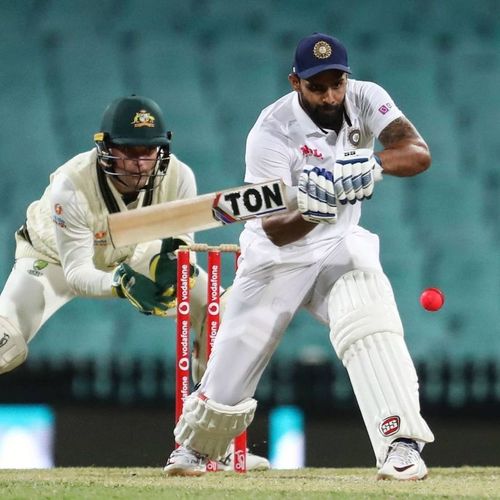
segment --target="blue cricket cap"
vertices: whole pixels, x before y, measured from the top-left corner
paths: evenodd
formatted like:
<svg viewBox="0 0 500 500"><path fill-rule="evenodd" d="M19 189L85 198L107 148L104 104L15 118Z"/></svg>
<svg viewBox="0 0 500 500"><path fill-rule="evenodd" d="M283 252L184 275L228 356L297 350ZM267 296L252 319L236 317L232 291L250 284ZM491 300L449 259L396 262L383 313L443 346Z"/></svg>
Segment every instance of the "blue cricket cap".
<svg viewBox="0 0 500 500"><path fill-rule="evenodd" d="M347 73L351 72L348 63L347 51L344 45L337 39L328 35L320 33L313 33L313 34L300 40L295 53L294 63L292 71L302 78L306 79L318 73L328 70L336 69Z"/></svg>

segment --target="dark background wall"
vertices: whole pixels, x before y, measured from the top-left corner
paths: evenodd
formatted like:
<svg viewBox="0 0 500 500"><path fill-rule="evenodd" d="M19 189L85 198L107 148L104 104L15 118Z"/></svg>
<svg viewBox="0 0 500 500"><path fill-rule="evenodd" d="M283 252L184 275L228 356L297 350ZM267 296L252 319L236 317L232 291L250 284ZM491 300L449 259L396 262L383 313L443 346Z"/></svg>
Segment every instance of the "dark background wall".
<svg viewBox="0 0 500 500"><path fill-rule="evenodd" d="M173 448L173 412L166 409L66 407L56 407L57 427L55 446L55 457L57 466L97 466L120 467L131 466L162 467ZM500 442L500 427L498 416L488 418L430 415L428 421L435 434L436 442L424 448L424 457L428 465L438 467L472 465L481 466L500 465L498 446ZM305 421L306 453L306 467L375 467L373 452L361 416L356 412L344 412L328 415L308 415L306 410ZM268 413L260 410L248 431L248 445L253 453L268 456Z"/></svg>

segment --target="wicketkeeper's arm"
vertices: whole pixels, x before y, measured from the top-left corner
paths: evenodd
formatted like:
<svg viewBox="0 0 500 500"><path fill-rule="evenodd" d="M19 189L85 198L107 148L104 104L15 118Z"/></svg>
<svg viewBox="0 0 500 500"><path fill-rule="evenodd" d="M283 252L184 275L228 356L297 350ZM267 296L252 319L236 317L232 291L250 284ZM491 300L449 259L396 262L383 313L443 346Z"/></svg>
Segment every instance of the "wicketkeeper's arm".
<svg viewBox="0 0 500 500"><path fill-rule="evenodd" d="M162 291L160 287L150 279L134 270L126 264L122 264L116 268L113 274L112 290L114 295L122 298L126 298L138 311L144 314L151 315L165 316L169 306L162 295Z"/></svg>
<svg viewBox="0 0 500 500"><path fill-rule="evenodd" d="M168 307L175 307L175 303L177 290L177 261L176 250L187 242L179 238L167 238L162 241L160 252L153 257L150 262L149 271L150 277L157 285L162 292L164 297L168 298ZM195 262L191 262L190 287L192 288L198 272Z"/></svg>
<svg viewBox="0 0 500 500"><path fill-rule="evenodd" d="M67 177L60 175L53 180L51 190L52 228L55 232L56 245L66 280L69 286L77 295L95 297L102 297L111 296L112 273L96 269L93 261L94 251L94 236L86 221L86 201Z"/></svg>

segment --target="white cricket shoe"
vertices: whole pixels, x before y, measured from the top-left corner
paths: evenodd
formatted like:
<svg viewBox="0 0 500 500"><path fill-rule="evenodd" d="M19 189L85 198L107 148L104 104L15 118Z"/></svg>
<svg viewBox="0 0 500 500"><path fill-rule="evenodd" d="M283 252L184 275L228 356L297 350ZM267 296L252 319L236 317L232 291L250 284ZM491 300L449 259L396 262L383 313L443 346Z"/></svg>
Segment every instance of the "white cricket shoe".
<svg viewBox="0 0 500 500"><path fill-rule="evenodd" d="M390 447L385 462L378 472L378 479L414 480L426 479L428 472L427 468L421 457L417 444L412 440L399 440L393 442Z"/></svg>
<svg viewBox="0 0 500 500"><path fill-rule="evenodd" d="M191 449L183 447L179 447L171 453L163 470L170 476L198 476L203 475L206 471L207 458ZM256 455L247 452L246 459L246 471L261 471L270 469L270 463L266 458ZM234 471L233 456L232 451L225 457L217 462L217 471Z"/></svg>
<svg viewBox="0 0 500 500"><path fill-rule="evenodd" d="M206 466L207 460L206 456L200 454L188 448L182 447L178 447L170 455L164 468L164 471L170 476L198 476L203 475L206 471Z"/></svg>
<svg viewBox="0 0 500 500"><path fill-rule="evenodd" d="M250 453L247 449L246 460L246 471L262 471L271 469L270 462L266 458ZM224 471L230 471L234 470L234 466L233 459L234 455L232 449L229 454L225 457L218 461L217 462L217 470Z"/></svg>

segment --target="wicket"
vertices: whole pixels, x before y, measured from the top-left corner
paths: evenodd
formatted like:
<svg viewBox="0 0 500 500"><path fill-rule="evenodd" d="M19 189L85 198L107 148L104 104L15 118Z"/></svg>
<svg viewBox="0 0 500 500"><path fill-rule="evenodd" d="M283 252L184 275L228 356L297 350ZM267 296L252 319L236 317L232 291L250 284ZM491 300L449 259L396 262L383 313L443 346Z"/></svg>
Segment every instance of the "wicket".
<svg viewBox="0 0 500 500"><path fill-rule="evenodd" d="M179 247L177 251L177 309L176 332L176 385L175 418L177 422L181 416L184 402L190 391L190 290L189 286L190 268L190 252L207 253L207 271L208 275L206 324L207 342L206 350L208 361L220 323L221 252L234 253L236 270L240 251L238 245L228 244L222 244L215 246L210 246L206 244L193 244ZM246 451L247 443L246 430L234 439L234 451L233 462L235 471L241 473L246 472ZM207 464L207 471L217 471L217 463L210 460Z"/></svg>

